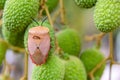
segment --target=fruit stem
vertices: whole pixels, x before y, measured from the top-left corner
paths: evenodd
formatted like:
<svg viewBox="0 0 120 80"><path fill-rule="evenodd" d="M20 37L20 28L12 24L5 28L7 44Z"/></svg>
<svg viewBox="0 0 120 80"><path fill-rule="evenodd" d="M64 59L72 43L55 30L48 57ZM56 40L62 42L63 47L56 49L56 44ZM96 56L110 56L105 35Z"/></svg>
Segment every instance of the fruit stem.
<svg viewBox="0 0 120 80"><path fill-rule="evenodd" d="M25 59L24 68L24 78L23 76L24 79L22 80L28 80L28 53L26 51L25 55Z"/></svg>
<svg viewBox="0 0 120 80"><path fill-rule="evenodd" d="M42 17L42 12L44 11L43 7L39 12L38 20L39 19Z"/></svg>
<svg viewBox="0 0 120 80"><path fill-rule="evenodd" d="M45 1L44 0L40 0L40 4L41 10L40 9L38 18L39 20L42 16L42 13L44 10Z"/></svg>
<svg viewBox="0 0 120 80"><path fill-rule="evenodd" d="M13 50L13 51L22 52L20 53L25 53L25 49L23 48L16 47L9 45L9 48Z"/></svg>
<svg viewBox="0 0 120 80"><path fill-rule="evenodd" d="M4 58L3 64L2 75L5 71L6 67L6 60Z"/></svg>
<svg viewBox="0 0 120 80"><path fill-rule="evenodd" d="M65 24L65 12L63 0L59 0L60 6L60 11L61 15L60 13L61 20L61 23L64 24Z"/></svg>
<svg viewBox="0 0 120 80"><path fill-rule="evenodd" d="M91 36L87 36L86 35L85 40L88 41L96 40L96 44L97 46L95 47L100 48L101 44L101 40L105 35L107 33L98 33L100 34L95 34Z"/></svg>
<svg viewBox="0 0 120 80"><path fill-rule="evenodd" d="M111 71L114 60L114 56L112 55L114 55L113 44L113 32L110 32L109 35L109 46L110 50L109 59L111 60L110 63L110 71L109 76L109 80L111 80L111 74L112 72Z"/></svg>
<svg viewBox="0 0 120 80"><path fill-rule="evenodd" d="M54 15L52 19L53 23L55 23L57 17L60 13L60 9L58 10L54 13Z"/></svg>
<svg viewBox="0 0 120 80"><path fill-rule="evenodd" d="M100 67L101 69L102 64L103 64L109 59L107 58L105 59L98 64L97 64L95 68L92 69L94 70L91 70L88 74L88 76L92 79L90 80L94 80L94 74Z"/></svg>
<svg viewBox="0 0 120 80"><path fill-rule="evenodd" d="M111 31L109 34L109 43L110 49L110 53L109 58L110 56L111 61L114 61L114 57L113 54L114 56L113 44L113 33Z"/></svg>
<svg viewBox="0 0 120 80"><path fill-rule="evenodd" d="M13 66L7 63L6 59L4 65L4 69L2 73L4 75L10 75L11 71L13 68Z"/></svg>
<svg viewBox="0 0 120 80"><path fill-rule="evenodd" d="M52 27L54 27L50 14L48 8L46 4L45 3L44 8L46 13L49 21Z"/></svg>

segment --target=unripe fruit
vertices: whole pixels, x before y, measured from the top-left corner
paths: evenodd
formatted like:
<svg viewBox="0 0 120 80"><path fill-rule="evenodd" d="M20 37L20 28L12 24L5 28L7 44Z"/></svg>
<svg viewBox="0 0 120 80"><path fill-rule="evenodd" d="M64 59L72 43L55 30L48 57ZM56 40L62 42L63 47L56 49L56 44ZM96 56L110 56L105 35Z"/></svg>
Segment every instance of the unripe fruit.
<svg viewBox="0 0 120 80"><path fill-rule="evenodd" d="M118 0L98 0L98 2L96 4L94 14L94 21L97 28L99 30L102 32L110 32L119 27L120 25L120 14L119 16L120 12L119 9L120 11L120 1Z"/></svg>
<svg viewBox="0 0 120 80"><path fill-rule="evenodd" d="M24 40L23 42L24 38L24 31L22 32L16 33L11 31L7 31L9 30L5 28L7 27L2 27L2 31L4 39L10 44L13 46L17 47L24 48Z"/></svg>
<svg viewBox="0 0 120 80"><path fill-rule="evenodd" d="M3 60L4 60L6 52L8 48L8 47L7 43L3 40L0 39L0 65L1 65Z"/></svg>
<svg viewBox="0 0 120 80"><path fill-rule="evenodd" d="M4 8L4 3L5 5L6 0L0 0L0 10Z"/></svg>
<svg viewBox="0 0 120 80"><path fill-rule="evenodd" d="M87 73L88 73L95 68L98 64L102 62L105 58L99 50L95 49L88 49L83 52L82 53L80 57L80 58L84 65L86 69ZM103 63L99 69L94 73L94 77L98 78L101 77L101 76L103 72L105 67L105 63Z"/></svg>
<svg viewBox="0 0 120 80"><path fill-rule="evenodd" d="M82 62L81 61L81 60L74 56L69 56L69 58L70 59L66 60L65 65L65 73L64 80L87 80L87 76L85 68Z"/></svg>
<svg viewBox="0 0 120 80"><path fill-rule="evenodd" d="M3 15L3 27L4 27L8 28L6 29L13 32L20 32L24 31L27 26L32 22L32 18L36 17L39 7L39 0L7 0L4 8Z"/></svg>
<svg viewBox="0 0 120 80"><path fill-rule="evenodd" d="M63 80L64 79L65 67L64 62L60 59L58 59L60 58L54 55L51 56L49 56L46 63L41 65L42 66L35 66L32 73L32 80Z"/></svg>
<svg viewBox="0 0 120 80"><path fill-rule="evenodd" d="M69 54L72 55L78 56L80 52L81 48L81 43L79 34L77 33L78 32L72 29L64 29L66 30L62 30L56 34L56 38L58 42L58 44L60 47L64 52Z"/></svg>
<svg viewBox="0 0 120 80"><path fill-rule="evenodd" d="M74 0L77 5L82 8L90 8L94 6L95 6L95 5L97 1L98 0Z"/></svg>

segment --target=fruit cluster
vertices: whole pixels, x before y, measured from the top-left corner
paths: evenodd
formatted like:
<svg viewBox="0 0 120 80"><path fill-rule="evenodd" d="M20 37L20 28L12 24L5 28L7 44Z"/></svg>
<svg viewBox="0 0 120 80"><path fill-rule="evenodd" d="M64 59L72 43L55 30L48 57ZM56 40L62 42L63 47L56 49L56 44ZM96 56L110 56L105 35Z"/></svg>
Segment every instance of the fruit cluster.
<svg viewBox="0 0 120 80"><path fill-rule="evenodd" d="M0 9L3 9L3 14L2 18L3 22L2 27L2 33L4 38L6 42L2 40L0 40L0 63L1 65L3 59L8 48L7 42L10 45L21 48L25 48L26 52L28 52L31 59L34 64L36 64L33 70L32 75L32 80L90 80L90 76L88 75L98 64L102 62L105 58L102 54L97 48L92 48L84 50L86 51L81 52L82 42L78 32L73 29L68 28L60 31L55 34L53 27L53 26L50 25L49 21L43 21L38 19L38 15L39 11L43 8L41 2L42 0L0 0ZM119 12L120 7L120 3L116 0L74 0L77 5L82 8L90 8L94 6L95 6L94 17L94 21L97 28L98 29L103 32L110 32L119 27L120 23L120 14L119 16L120 10ZM43 1L45 1L45 6L46 4L50 13L51 13L57 5L58 4L58 0L44 0ZM92 75L94 76L94 80L99 80L101 77L105 67L105 63L103 63L99 69L95 71L96 72ZM43 15L47 15L45 11L43 11ZM32 20L36 20L38 22L36 22Z"/></svg>

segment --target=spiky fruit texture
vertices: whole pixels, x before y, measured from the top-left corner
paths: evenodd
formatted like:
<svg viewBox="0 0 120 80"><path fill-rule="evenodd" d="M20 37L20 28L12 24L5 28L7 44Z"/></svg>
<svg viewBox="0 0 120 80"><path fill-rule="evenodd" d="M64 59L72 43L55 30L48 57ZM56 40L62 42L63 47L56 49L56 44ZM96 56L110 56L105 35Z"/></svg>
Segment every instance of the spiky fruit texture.
<svg viewBox="0 0 120 80"><path fill-rule="evenodd" d="M32 73L32 80L63 80L64 78L65 71L65 67L64 62L60 59L58 59L60 58L54 55L51 56L50 55L46 63L41 65L42 66L35 66Z"/></svg>
<svg viewBox="0 0 120 80"><path fill-rule="evenodd" d="M50 53L54 52L55 48L55 39L54 30L50 24L46 21L46 22L43 23L42 26L47 27L49 28L50 32L50 37L51 41L50 39L51 42L50 43L51 47L49 53ZM24 44L26 51L28 51L27 46L28 48L28 33L29 29L33 27L38 27L36 26L40 27L41 25L41 21L39 21L37 25L36 22L31 23L28 27L25 32L24 39ZM39 25L38 26L38 24L39 24Z"/></svg>
<svg viewBox="0 0 120 80"><path fill-rule="evenodd" d="M23 32L15 33L17 32L7 31L9 30L5 28L7 27L2 27L2 33L4 38L7 42L13 46L17 47L24 48L24 40L23 42L24 38L24 30Z"/></svg>
<svg viewBox="0 0 120 80"><path fill-rule="evenodd" d="M80 58L84 65L86 69L87 73L88 73L96 67L97 65L98 64L104 60L105 58L100 51L94 48L90 48L92 49L88 49L83 52L80 57ZM94 76L99 78L99 76L100 78L103 72L105 67L105 63L103 63L101 67L99 67L101 68L97 70L94 74Z"/></svg>
<svg viewBox="0 0 120 80"><path fill-rule="evenodd" d="M3 60L5 57L6 52L8 48L8 46L5 41L0 39L0 65L1 65Z"/></svg>
<svg viewBox="0 0 120 80"><path fill-rule="evenodd" d="M90 8L94 6L95 6L95 5L97 1L98 0L74 0L77 5L82 8Z"/></svg>
<svg viewBox="0 0 120 80"><path fill-rule="evenodd" d="M65 73L64 80L87 80L87 76L85 68L82 62L81 61L81 60L74 56L69 56L69 58L70 59L66 60L65 67Z"/></svg>
<svg viewBox="0 0 120 80"><path fill-rule="evenodd" d="M81 48L81 43L79 34L77 33L78 32L72 29L68 29L70 28L63 30L62 30L56 34L56 38L58 42L58 44L60 47L64 52L69 54L72 55L78 56L80 52Z"/></svg>
<svg viewBox="0 0 120 80"><path fill-rule="evenodd" d="M98 0L98 2L96 4L94 14L94 21L97 28L99 30L102 32L110 32L119 27L120 25L120 14L119 16L120 12L119 9L120 11L120 1L118 0Z"/></svg>
<svg viewBox="0 0 120 80"><path fill-rule="evenodd" d="M36 17L39 7L39 0L7 0L4 8L3 15L3 26L5 27L10 31L17 32L15 33L20 32L24 31L27 26L32 22L32 18Z"/></svg>
<svg viewBox="0 0 120 80"><path fill-rule="evenodd" d="M46 0L46 4L50 13L55 9L58 4L59 0ZM43 14L45 15L46 14L44 10Z"/></svg>
<svg viewBox="0 0 120 80"><path fill-rule="evenodd" d="M4 8L4 5L6 0L0 0L0 10Z"/></svg>

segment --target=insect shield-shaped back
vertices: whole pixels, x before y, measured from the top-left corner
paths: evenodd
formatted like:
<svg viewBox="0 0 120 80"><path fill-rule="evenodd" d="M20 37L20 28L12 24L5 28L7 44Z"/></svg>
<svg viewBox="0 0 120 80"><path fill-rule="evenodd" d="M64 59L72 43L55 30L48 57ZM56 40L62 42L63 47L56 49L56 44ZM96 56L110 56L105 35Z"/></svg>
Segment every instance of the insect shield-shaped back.
<svg viewBox="0 0 120 80"><path fill-rule="evenodd" d="M28 41L28 49L30 56L30 58L33 60L31 61L37 65L40 65L46 62L47 57L50 49L50 40L49 29L45 27L34 27L29 30Z"/></svg>

